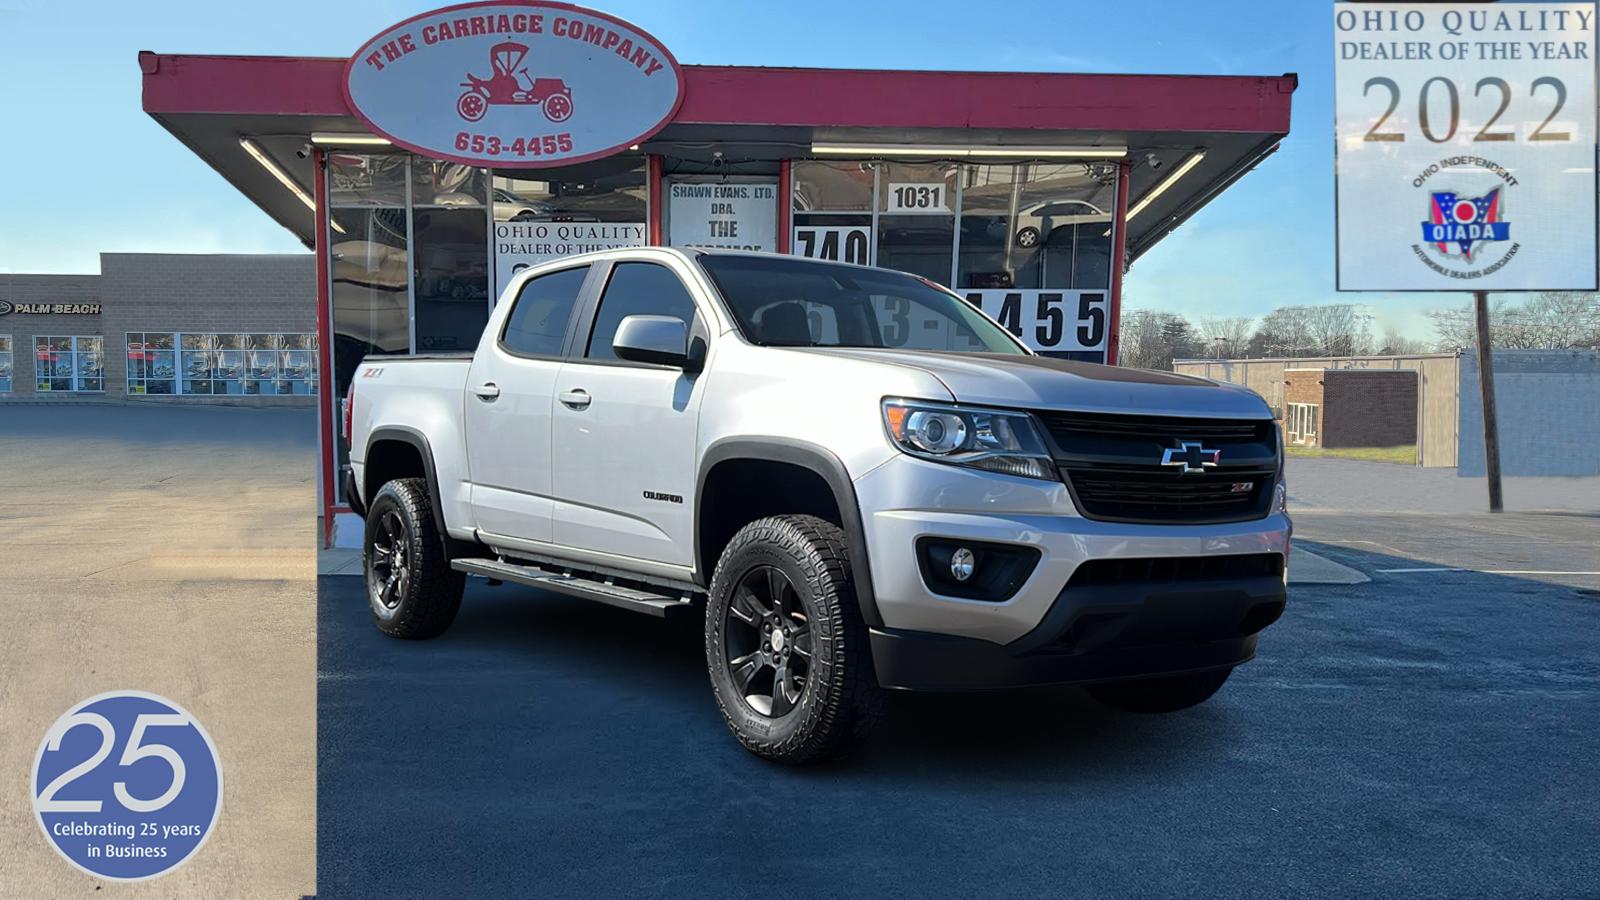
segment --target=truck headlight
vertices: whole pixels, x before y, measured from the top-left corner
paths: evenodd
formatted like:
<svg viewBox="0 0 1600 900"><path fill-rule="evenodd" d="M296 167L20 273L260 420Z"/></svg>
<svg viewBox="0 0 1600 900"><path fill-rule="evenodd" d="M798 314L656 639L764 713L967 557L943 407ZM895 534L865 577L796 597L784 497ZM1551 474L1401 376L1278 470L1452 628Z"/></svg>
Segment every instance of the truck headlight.
<svg viewBox="0 0 1600 900"><path fill-rule="evenodd" d="M895 445L909 455L944 463L1045 480L1057 480L1058 476L1047 446L1031 416L1026 413L966 407L900 399L885 399L882 407L886 431Z"/></svg>

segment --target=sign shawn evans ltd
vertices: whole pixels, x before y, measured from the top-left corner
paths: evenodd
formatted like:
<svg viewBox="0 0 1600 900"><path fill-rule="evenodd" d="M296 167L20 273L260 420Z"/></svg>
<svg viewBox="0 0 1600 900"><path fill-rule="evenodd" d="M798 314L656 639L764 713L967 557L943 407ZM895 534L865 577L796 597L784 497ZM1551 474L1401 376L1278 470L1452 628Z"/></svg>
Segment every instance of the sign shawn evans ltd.
<svg viewBox="0 0 1600 900"><path fill-rule="evenodd" d="M1344 291L1376 290L1471 291L1586 290L1596 289L1596 114L1595 3L1335 3L1336 101L1337 287Z"/></svg>
<svg viewBox="0 0 1600 900"><path fill-rule="evenodd" d="M646 32L607 14L558 3L515 1L462 4L422 14L391 27L364 44L346 64L343 88L349 108L374 131L397 145L428 156L473 165L528 168L571 164L612 155L653 135L674 116L683 98L683 73L670 52Z"/></svg>

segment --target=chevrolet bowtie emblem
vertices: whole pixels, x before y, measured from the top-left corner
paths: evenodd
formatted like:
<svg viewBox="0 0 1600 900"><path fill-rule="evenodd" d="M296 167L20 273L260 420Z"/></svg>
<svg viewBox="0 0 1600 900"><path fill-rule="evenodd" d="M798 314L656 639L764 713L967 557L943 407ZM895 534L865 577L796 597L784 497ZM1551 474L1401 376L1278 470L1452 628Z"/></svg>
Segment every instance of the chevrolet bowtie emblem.
<svg viewBox="0 0 1600 900"><path fill-rule="evenodd" d="M1165 466L1181 466L1180 474L1200 473L1206 469L1217 466L1220 456L1220 450L1204 448L1201 442L1193 441L1181 441L1178 447L1164 449L1161 464Z"/></svg>

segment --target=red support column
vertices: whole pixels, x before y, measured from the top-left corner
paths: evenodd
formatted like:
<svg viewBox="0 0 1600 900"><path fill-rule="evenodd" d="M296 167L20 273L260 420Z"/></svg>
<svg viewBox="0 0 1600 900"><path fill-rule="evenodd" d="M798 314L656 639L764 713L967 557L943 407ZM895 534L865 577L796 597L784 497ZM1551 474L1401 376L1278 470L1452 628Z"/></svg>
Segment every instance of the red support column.
<svg viewBox="0 0 1600 900"><path fill-rule="evenodd" d="M335 472L336 460L333 405L341 400L337 395L332 362L334 343L332 335L329 261L330 257L328 217L329 209L323 151L313 148L312 157L315 207L314 212L315 225L316 323L318 337L320 448L319 459L323 520L322 547L332 547L336 509Z"/></svg>
<svg viewBox="0 0 1600 900"><path fill-rule="evenodd" d="M648 210L647 244L659 246L664 244L663 231L663 161L661 156L653 154L647 156L647 178Z"/></svg>
<svg viewBox="0 0 1600 900"><path fill-rule="evenodd" d="M1132 163L1125 159L1118 164L1115 206L1114 243L1112 250L1112 275L1108 316L1108 332L1105 361L1109 365L1116 365L1119 357L1120 323L1122 285L1127 253L1126 227Z"/></svg>
<svg viewBox="0 0 1600 900"><path fill-rule="evenodd" d="M792 213L792 160L785 159L780 162L779 174L776 249L779 253L791 253Z"/></svg>

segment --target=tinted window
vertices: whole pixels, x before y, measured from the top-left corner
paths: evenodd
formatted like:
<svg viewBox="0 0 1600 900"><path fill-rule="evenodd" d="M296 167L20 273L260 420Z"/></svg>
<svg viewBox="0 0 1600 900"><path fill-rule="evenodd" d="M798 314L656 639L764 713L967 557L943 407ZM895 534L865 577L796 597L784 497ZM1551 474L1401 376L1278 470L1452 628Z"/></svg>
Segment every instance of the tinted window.
<svg viewBox="0 0 1600 900"><path fill-rule="evenodd" d="M692 299L677 275L663 266L648 263L624 262L615 266L600 303L586 355L594 359L616 359L611 342L622 319L631 315L657 315L672 316L692 325L695 309Z"/></svg>
<svg viewBox="0 0 1600 900"><path fill-rule="evenodd" d="M531 279L522 288L509 317L502 339L507 349L521 354L550 356L559 354L577 298L588 272L588 266L563 270Z"/></svg>

